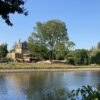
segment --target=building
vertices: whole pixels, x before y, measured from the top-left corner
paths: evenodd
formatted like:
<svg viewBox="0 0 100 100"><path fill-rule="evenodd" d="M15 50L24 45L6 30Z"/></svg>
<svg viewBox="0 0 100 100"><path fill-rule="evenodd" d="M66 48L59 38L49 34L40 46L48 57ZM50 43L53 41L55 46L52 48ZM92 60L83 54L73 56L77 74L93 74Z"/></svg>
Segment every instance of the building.
<svg viewBox="0 0 100 100"><path fill-rule="evenodd" d="M28 49L27 42L23 42L21 43L19 39L18 41L15 45L15 49L11 51L7 54L7 58L10 58L14 60L15 61L20 61L18 62L23 61L27 61L27 62L31 61L32 56L31 55L30 51Z"/></svg>

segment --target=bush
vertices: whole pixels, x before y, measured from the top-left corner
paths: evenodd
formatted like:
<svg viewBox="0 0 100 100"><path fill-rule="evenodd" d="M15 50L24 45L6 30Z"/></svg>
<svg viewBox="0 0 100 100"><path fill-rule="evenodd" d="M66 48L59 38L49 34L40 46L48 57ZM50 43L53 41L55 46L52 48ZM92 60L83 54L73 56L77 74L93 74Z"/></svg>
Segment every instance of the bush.
<svg viewBox="0 0 100 100"><path fill-rule="evenodd" d="M1 58L0 61L2 63L13 61L9 58L4 57L6 58Z"/></svg>
<svg viewBox="0 0 100 100"><path fill-rule="evenodd" d="M70 64L74 65L75 64L74 59L73 57L68 57L68 59L67 59Z"/></svg>

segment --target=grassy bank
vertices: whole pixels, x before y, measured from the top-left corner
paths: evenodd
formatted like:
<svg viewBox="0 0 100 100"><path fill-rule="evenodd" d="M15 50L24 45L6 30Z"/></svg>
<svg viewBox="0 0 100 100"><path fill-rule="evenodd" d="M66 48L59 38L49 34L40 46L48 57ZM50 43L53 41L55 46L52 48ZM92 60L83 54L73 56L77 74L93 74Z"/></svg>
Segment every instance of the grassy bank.
<svg viewBox="0 0 100 100"><path fill-rule="evenodd" d="M76 66L65 64L46 64L42 63L44 64L30 63L12 63L8 64L4 63L0 63L0 69L72 69L85 68L100 68L100 66L99 65L93 66L87 65L89 66Z"/></svg>

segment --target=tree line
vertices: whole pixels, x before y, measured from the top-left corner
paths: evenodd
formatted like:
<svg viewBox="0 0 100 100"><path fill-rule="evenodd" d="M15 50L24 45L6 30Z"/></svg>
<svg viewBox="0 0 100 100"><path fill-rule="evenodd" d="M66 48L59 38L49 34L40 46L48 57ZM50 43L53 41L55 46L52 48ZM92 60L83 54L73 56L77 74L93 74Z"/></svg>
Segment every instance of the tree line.
<svg viewBox="0 0 100 100"><path fill-rule="evenodd" d="M83 65L96 64L100 64L100 43L99 41L96 48L93 48L89 50L84 49L80 49L72 50L72 49L75 45L75 43L69 40L68 34L67 31L66 25L63 21L57 20L50 20L44 23L38 22L37 21L35 28L34 26L34 30L30 36L29 35L28 42L28 47L30 51L34 54L37 54L41 56L42 58L48 60L46 59L53 60L67 60L68 63L75 65Z"/></svg>
<svg viewBox="0 0 100 100"><path fill-rule="evenodd" d="M91 50L81 49L77 49L73 51L70 51L68 55L67 54L67 59L69 62L70 63L76 65L83 65L96 64L100 64L100 43L99 41L96 48L89 49Z"/></svg>
<svg viewBox="0 0 100 100"><path fill-rule="evenodd" d="M68 36L67 28L65 23L63 21L59 20L50 20L46 22L37 22L33 29L33 31L30 36L29 36L26 44L28 45L28 50L32 52L30 53L34 56L37 56L44 60L65 60L69 63L75 65L83 65L96 64L100 64L100 42L98 42L97 47L93 48L89 50L83 49L78 49L74 50L72 49L75 45L75 43L71 41L70 40ZM7 48L7 44L1 44L0 47L0 59L5 58L8 52ZM15 47L14 45L13 47ZM14 51L14 48L13 49Z"/></svg>

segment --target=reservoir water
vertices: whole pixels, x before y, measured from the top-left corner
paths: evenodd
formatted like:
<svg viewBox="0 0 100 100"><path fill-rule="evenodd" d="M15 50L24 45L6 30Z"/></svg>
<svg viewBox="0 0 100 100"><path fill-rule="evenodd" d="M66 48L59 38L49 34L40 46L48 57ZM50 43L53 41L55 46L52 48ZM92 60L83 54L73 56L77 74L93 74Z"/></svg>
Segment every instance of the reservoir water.
<svg viewBox="0 0 100 100"><path fill-rule="evenodd" d="M100 72L98 71L81 71L79 72L34 72L28 73L30 72L20 73L0 73L0 100L41 100L41 96L43 91L46 91L54 89L66 89L70 90L75 89L88 84L93 86L94 87L100 85Z"/></svg>

